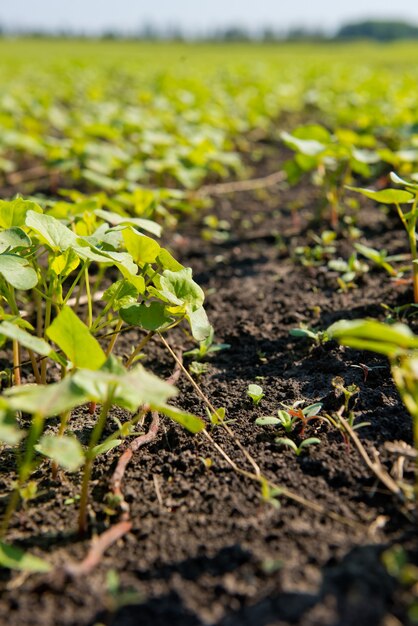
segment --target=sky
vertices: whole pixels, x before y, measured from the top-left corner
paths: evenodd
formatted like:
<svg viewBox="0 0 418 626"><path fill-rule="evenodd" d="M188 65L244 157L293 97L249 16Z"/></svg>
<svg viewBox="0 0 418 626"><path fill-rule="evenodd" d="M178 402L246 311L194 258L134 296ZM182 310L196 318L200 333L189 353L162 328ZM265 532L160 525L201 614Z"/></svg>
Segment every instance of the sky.
<svg viewBox="0 0 418 626"><path fill-rule="evenodd" d="M397 0L394 4L379 0L352 0L345 2L332 0L137 0L0 0L0 25L8 27L55 29L60 27L95 33L105 29L133 31L148 22L160 28L179 26L187 32L206 32L214 28L233 25L256 29L267 25L279 30L285 30L298 26L324 29L331 32L344 22L370 17L382 19L388 18L418 22L418 0Z"/></svg>

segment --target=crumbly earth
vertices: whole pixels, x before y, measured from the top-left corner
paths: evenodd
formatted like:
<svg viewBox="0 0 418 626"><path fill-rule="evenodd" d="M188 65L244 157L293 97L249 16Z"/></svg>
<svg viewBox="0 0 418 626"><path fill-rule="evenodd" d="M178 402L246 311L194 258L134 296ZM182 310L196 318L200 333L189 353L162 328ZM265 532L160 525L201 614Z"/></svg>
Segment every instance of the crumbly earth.
<svg viewBox="0 0 418 626"><path fill-rule="evenodd" d="M415 523L365 466L354 446L347 446L338 432L319 420L310 423L305 434L322 440L299 457L274 443L276 431L255 425L256 416L275 414L281 403L323 402L323 412L335 412L344 401L331 382L337 376L359 388L354 407L357 420L370 422L358 432L369 454L376 448L388 469L394 461L384 447L385 441L412 441L411 419L399 399L384 358L327 343L317 347L288 333L302 323L323 329L338 318L385 317L382 303L392 307L412 301L411 285L397 285L380 270L373 268L351 290L339 293L335 273L325 266L305 267L293 260L295 248L312 243L311 233L321 230L311 220L321 202L317 191L307 183L291 190L284 183L270 189L220 196L206 212L228 222L230 227L201 240L202 217L183 221L176 237L166 236L174 254L193 268L195 278L207 292L207 310L216 330L216 341L231 344L229 349L212 354L198 384L216 407L225 407L234 436L254 458L266 476L334 515L323 514L282 497L278 508L262 500L259 483L237 474L202 435L191 436L165 418L156 441L139 451L127 469L123 492L131 507L132 531L109 549L99 565L86 577L70 579L61 574L24 576L1 571L0 622L16 626L82 626L104 624L108 626L271 626L275 625L332 626L408 624L408 593L382 566L381 552L398 543L405 548L411 562L417 561L418 547ZM47 464L38 469L39 497L16 515L9 540L58 564L84 558L91 540L75 533L78 475L52 480ZM393 253L405 252L406 239L396 220L366 202L357 217L365 242ZM95 466L90 528L97 534L116 521L106 501L109 479L121 450L113 450ZM162 376L169 376L174 362L157 341L146 350L146 365ZM184 375L179 379L178 405L204 416L204 405ZM222 428L214 428L211 436L241 468L252 469L235 442ZM278 168L277 151L265 146L266 158L256 167L258 176ZM87 437L93 419L83 410L75 416L73 429ZM262 384L266 396L254 407L245 392L249 383ZM3 458L0 479L2 493L8 493L11 458ZM342 236L337 240L338 255L348 259L353 242ZM122 355L138 340L133 331L121 338L118 349ZM179 331L170 340L174 347L190 347L190 340ZM412 481L412 467L407 465L405 478Z"/></svg>

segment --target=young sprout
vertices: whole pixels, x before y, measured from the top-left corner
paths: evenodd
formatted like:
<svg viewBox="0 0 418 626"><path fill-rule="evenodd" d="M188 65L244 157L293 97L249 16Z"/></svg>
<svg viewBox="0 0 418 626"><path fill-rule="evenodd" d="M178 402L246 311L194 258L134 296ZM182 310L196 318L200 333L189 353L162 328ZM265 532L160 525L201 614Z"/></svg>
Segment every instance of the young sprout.
<svg viewBox="0 0 418 626"><path fill-rule="evenodd" d="M249 384L248 387L247 391L247 395L252 401L255 406L257 406L265 395L261 386L254 384Z"/></svg>
<svg viewBox="0 0 418 626"><path fill-rule="evenodd" d="M296 456L300 456L304 451L308 447L312 445L316 445L321 443L320 439L314 437L305 439L298 445L292 440L288 438L282 437L275 438L275 442L283 446L290 448L294 452Z"/></svg>
<svg viewBox="0 0 418 626"><path fill-rule="evenodd" d="M315 346L320 346L324 344L329 341L329 337L325 331L315 330L303 325L298 328L290 329L289 334L292 336L298 338L306 338L312 341Z"/></svg>
<svg viewBox="0 0 418 626"><path fill-rule="evenodd" d="M296 416L291 416L287 411L278 409L277 413L277 417L273 416L264 416L256 419L255 423L260 426L279 426L284 428L286 432L290 433L293 429L295 424L299 418Z"/></svg>
<svg viewBox="0 0 418 626"><path fill-rule="evenodd" d="M347 188L363 195L381 204L394 205L407 234L411 256L412 264L412 272L414 296L414 302L418 304L418 257L416 235L416 230L418 215L418 184L415 182L409 182L404 180L392 172L391 179L395 184L402 185L404 189L384 189L377 191L370 189L351 187ZM403 209L400 205L407 205L407 210Z"/></svg>
<svg viewBox="0 0 418 626"><path fill-rule="evenodd" d="M315 419L324 419L318 415L322 408L322 403L315 403L308 406L303 409L300 408L301 401L297 401L290 407L282 403L286 410L279 409L277 412L277 417L273 416L264 416L257 419L255 423L261 426L278 426L283 427L288 434L293 431L294 427L297 423L301 424L300 434L303 436L306 427L309 422Z"/></svg>
<svg viewBox="0 0 418 626"><path fill-rule="evenodd" d="M224 350L231 348L230 344L223 343L217 344L213 344L214 338L214 330L211 326L208 337L199 343L199 347L185 352L182 356L189 357L193 357L196 361L200 361L211 354Z"/></svg>

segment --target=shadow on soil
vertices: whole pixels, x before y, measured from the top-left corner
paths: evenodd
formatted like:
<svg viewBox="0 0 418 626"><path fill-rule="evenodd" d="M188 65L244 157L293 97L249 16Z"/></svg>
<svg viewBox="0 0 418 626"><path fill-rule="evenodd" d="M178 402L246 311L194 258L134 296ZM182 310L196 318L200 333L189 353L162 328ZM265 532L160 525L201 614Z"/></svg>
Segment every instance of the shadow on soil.
<svg viewBox="0 0 418 626"><path fill-rule="evenodd" d="M380 555L384 547L376 544L353 548L340 562L330 562L322 571L322 582L316 594L280 590L280 581L276 586L276 591L271 591L271 585L266 574L266 595L253 603L227 613L219 620L213 621L206 617L202 619L198 612L186 607L181 595L175 590L138 604L126 606L113 615L99 615L95 620L110 626L163 626L175 624L186 626L266 626L291 624L339 626L379 626L390 612L395 588L394 580L389 576L380 561ZM232 564L226 557L232 548L222 550L213 558L188 559L165 570L147 572L147 579L162 576L166 578L175 573L182 576L182 596L188 598L188 581L193 580L194 585L204 574L213 573L218 576L231 571L238 561L249 560L249 555L238 546L234 546ZM225 590L219 589L218 594L225 593ZM239 593L234 596L239 599ZM202 580L202 594L204 589Z"/></svg>

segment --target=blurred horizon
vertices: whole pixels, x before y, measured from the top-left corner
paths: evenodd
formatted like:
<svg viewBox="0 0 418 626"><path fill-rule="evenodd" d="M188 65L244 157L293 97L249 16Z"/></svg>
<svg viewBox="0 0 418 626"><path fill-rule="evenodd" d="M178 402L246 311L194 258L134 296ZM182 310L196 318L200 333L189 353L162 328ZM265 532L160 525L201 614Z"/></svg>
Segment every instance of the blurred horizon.
<svg viewBox="0 0 418 626"><path fill-rule="evenodd" d="M410 0L397 0L396 9L384 9L380 0L356 0L336 6L332 0L319 0L315 3L305 1L280 5L274 0L260 0L257 4L247 0L232 0L228 3L218 0L200 5L190 0L156 0L152 3L143 3L132 0L119 0L117 6L104 4L99 0L74 0L70 3L58 4L52 0L38 0L29 12L26 0L16 0L0 8L0 26L5 32L17 33L34 32L78 34L89 36L101 35L106 32L114 32L122 36L135 35L139 32L157 33L161 36L176 32L187 38L198 38L229 29L242 30L255 37L260 33L269 30L284 36L291 31L303 30L332 36L344 25L368 20L401 22L418 25L418 4Z"/></svg>

